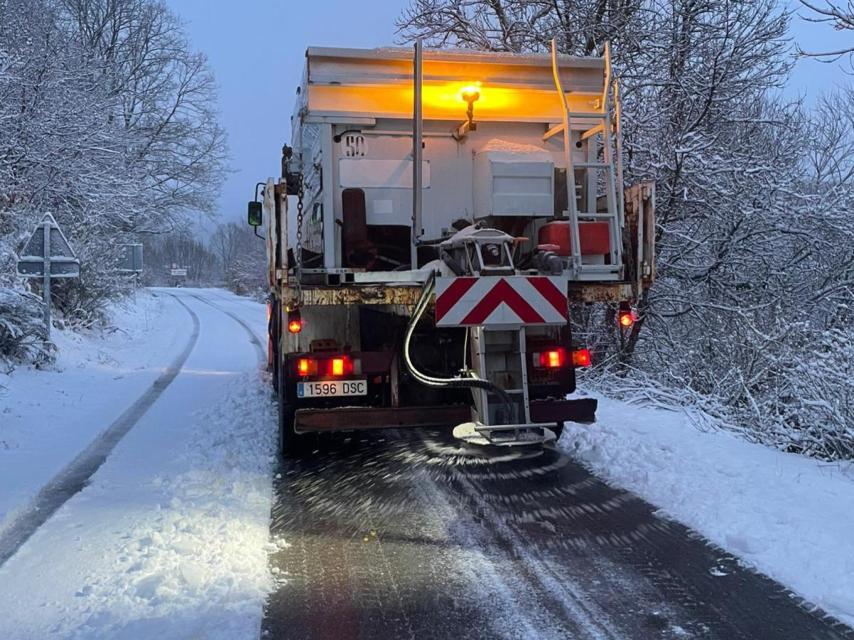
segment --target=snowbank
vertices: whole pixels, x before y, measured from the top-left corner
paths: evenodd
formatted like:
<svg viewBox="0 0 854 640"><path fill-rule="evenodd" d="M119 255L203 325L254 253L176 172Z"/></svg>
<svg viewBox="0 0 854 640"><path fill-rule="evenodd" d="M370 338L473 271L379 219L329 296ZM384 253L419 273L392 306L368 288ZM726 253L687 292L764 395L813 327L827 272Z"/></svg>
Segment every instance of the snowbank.
<svg viewBox="0 0 854 640"><path fill-rule="evenodd" d="M259 637L263 603L273 586L267 563L272 486L274 418L268 391L256 372L231 380L220 401L193 416L188 438L169 455L162 446L158 472L149 476L150 460L142 461L144 482L136 487L124 486L122 467L130 463L126 448L89 495L83 510L95 520L86 527L106 526L110 508L123 515L108 534L93 534L111 561L92 566L78 578L77 598L80 603L60 624L72 638L136 638L229 640Z"/></svg>
<svg viewBox="0 0 854 640"><path fill-rule="evenodd" d="M644 408L600 397L598 421L594 426L567 425L559 445L607 480L637 494L661 508L664 513L694 529L756 569L778 581L847 624L854 625L854 463L826 463L748 443L727 432L697 430L683 412Z"/></svg>

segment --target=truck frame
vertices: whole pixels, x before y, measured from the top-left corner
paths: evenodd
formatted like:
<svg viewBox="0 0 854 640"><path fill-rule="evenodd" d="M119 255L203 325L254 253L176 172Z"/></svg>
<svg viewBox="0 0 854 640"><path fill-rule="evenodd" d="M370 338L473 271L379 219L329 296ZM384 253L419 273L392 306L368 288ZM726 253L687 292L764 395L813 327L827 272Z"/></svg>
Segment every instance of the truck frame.
<svg viewBox="0 0 854 640"><path fill-rule="evenodd" d="M309 48L293 117L291 144L284 147L281 178L267 180L249 205L249 223L266 229L269 294L269 367L278 402L281 449L287 455L311 450L314 433L384 428L445 426L465 440L494 445L540 444L558 436L565 421L593 422L596 400L566 397L575 390L575 368L590 365L590 352L573 340L569 318L572 307L601 301L619 305L622 326L633 319L633 304L654 279L654 184L643 183L624 188L622 175L619 88L612 74L607 46L602 57L582 58L558 55L527 55L422 49L419 41L414 48L351 49Z"/></svg>

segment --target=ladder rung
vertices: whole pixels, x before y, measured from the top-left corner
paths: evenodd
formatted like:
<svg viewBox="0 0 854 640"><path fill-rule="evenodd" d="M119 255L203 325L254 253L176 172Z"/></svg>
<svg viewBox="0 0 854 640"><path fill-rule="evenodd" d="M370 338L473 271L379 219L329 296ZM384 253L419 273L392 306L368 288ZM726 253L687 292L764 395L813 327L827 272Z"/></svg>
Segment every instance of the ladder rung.
<svg viewBox="0 0 854 640"><path fill-rule="evenodd" d="M578 218L584 218L605 219L616 218L618 213L605 212L589 213L578 212L577 215Z"/></svg>
<svg viewBox="0 0 854 640"><path fill-rule="evenodd" d="M594 273L610 273L618 271L621 267L617 265L597 265L583 264L582 262L581 269L583 272Z"/></svg>
<svg viewBox="0 0 854 640"><path fill-rule="evenodd" d="M549 130L542 136L543 142L554 136L563 132L564 128L564 124L560 123L548 129ZM604 132L604 125L600 124L592 127L582 134L582 140L601 132ZM598 114L590 114L568 113L568 117L587 118L604 118L605 116ZM582 123L573 123L579 125Z"/></svg>
<svg viewBox="0 0 854 640"><path fill-rule="evenodd" d="M573 162L573 168L588 168L611 169L611 163L600 162Z"/></svg>
<svg viewBox="0 0 854 640"><path fill-rule="evenodd" d="M542 136L542 140L545 141L554 136L562 132L564 128L564 124L558 124L551 128Z"/></svg>
<svg viewBox="0 0 854 640"><path fill-rule="evenodd" d="M572 118L595 118L604 119L608 117L608 114L603 112L602 113L596 112L567 112L568 116Z"/></svg>
<svg viewBox="0 0 854 640"><path fill-rule="evenodd" d="M582 141L587 139L599 133L604 133L604 124L599 124L583 133L581 136Z"/></svg>

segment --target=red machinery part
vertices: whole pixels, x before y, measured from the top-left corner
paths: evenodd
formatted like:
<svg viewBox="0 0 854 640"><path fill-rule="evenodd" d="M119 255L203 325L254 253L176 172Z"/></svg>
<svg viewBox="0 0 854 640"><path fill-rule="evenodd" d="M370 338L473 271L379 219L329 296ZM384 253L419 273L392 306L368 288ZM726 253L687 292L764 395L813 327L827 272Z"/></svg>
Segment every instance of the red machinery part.
<svg viewBox="0 0 854 640"><path fill-rule="evenodd" d="M564 348L558 348L539 353L538 362L540 368L560 368L565 364L566 358L566 354Z"/></svg>
<svg viewBox="0 0 854 640"><path fill-rule="evenodd" d="M356 370L355 361L350 357L346 355L332 355L319 358L313 357L301 357L296 359L296 372L298 376L302 378L319 376L324 377L339 377L353 375Z"/></svg>
<svg viewBox="0 0 854 640"><path fill-rule="evenodd" d="M589 349L585 348L575 349L572 353L573 363L576 367L587 367L591 366L592 362L591 354Z"/></svg>
<svg viewBox="0 0 854 640"><path fill-rule="evenodd" d="M579 238L581 250L581 255L605 255L610 252L609 233L609 224L605 222L579 222ZM554 221L545 224L540 229L538 235L538 245L553 245L559 248L554 252L565 257L572 254L570 237L571 239L570 223L566 221Z"/></svg>
<svg viewBox="0 0 854 640"><path fill-rule="evenodd" d="M621 328L626 329L630 328L637 319L637 315L634 309L627 303L623 301L620 305L617 318Z"/></svg>

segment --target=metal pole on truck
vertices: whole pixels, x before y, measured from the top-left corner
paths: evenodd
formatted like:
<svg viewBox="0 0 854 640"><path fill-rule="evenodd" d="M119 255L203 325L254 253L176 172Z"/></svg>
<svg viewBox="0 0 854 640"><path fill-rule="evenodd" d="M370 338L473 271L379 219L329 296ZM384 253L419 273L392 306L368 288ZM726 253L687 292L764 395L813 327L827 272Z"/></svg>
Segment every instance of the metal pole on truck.
<svg viewBox="0 0 854 640"><path fill-rule="evenodd" d="M423 134L422 111L422 41L420 37L415 40L414 51L414 93L413 116L413 186L412 236L411 257L411 269L416 271L418 267L417 258L417 245L422 232L422 144Z"/></svg>

